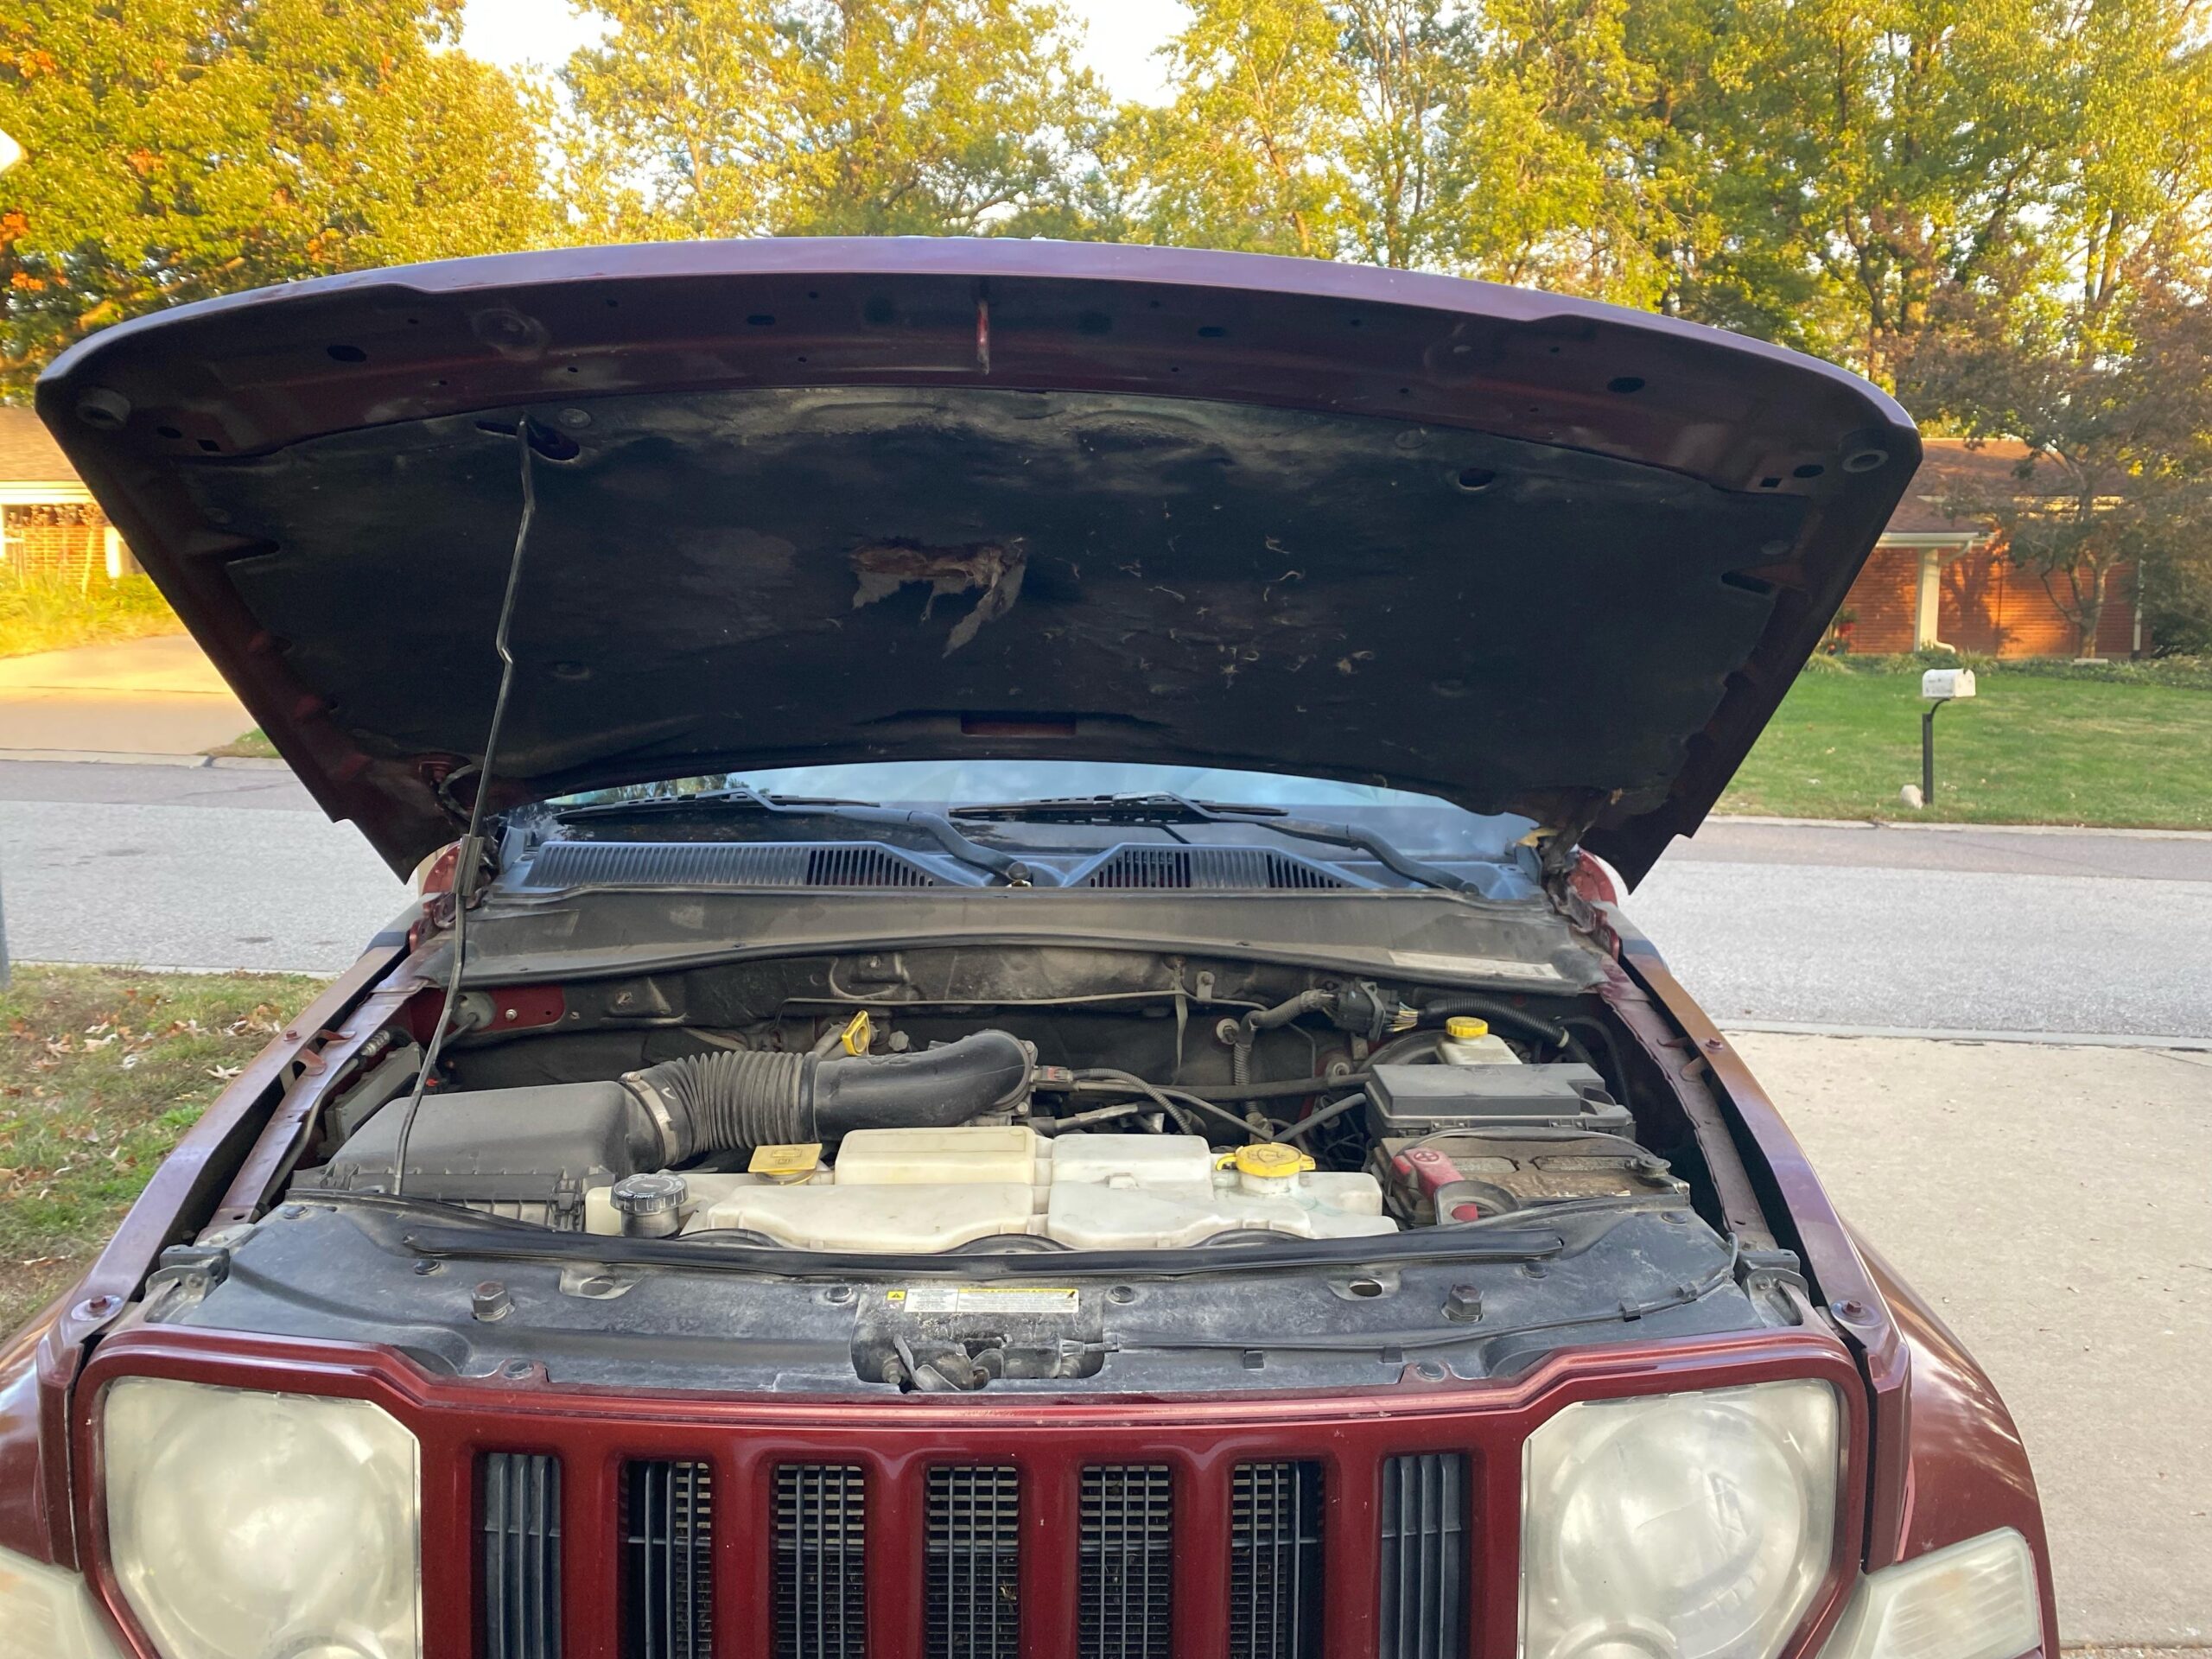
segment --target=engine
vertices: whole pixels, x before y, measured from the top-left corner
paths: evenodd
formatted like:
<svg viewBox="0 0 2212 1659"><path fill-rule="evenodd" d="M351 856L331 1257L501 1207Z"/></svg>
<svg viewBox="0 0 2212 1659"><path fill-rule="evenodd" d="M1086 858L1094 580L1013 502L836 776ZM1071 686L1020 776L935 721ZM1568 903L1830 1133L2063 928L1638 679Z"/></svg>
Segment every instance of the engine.
<svg viewBox="0 0 2212 1659"><path fill-rule="evenodd" d="M691 1050L594 1077L524 1082L513 1048L469 1050L410 1108L401 1056L340 1094L328 1115L326 1157L294 1179L295 1194L397 1194L563 1231L889 1255L1007 1249L1120 1251L1232 1246L1264 1237L1338 1239L1472 1224L1554 1205L1643 1200L1686 1205L1690 1189L1639 1135L1608 1046L1543 1017L1501 1007L1510 1039L1475 1015L1442 1012L1471 999L1432 997L1425 1006L1366 984L1313 987L1215 1020L1206 1046L1192 1053L1184 1001L1098 1012L1066 999L1082 1015L981 1008L971 1025L950 1014L777 1016L736 1030L677 1033ZM595 1051L582 1044L531 1051L537 1070L577 1068Z"/></svg>

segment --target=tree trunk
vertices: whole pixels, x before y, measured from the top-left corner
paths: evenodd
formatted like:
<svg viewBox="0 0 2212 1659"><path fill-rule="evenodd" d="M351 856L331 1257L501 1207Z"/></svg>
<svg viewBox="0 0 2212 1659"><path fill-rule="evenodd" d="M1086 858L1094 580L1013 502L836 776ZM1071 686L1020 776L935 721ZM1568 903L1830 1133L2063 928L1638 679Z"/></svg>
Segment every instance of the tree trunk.
<svg viewBox="0 0 2212 1659"><path fill-rule="evenodd" d="M2102 560L2092 562L2087 591L2081 595L2077 621L2082 632L2078 657L2094 658L2098 655L2097 643L2102 613L2106 604L2110 570Z"/></svg>

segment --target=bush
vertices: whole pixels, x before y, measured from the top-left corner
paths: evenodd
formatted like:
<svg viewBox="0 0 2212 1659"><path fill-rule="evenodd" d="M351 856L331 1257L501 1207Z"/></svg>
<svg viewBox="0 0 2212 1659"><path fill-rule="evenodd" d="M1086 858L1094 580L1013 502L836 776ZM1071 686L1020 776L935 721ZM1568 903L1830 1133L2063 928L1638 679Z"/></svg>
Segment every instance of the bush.
<svg viewBox="0 0 2212 1659"><path fill-rule="evenodd" d="M136 573L111 582L103 573L86 582L36 575L26 576L0 569L0 658L182 632L182 626L148 577Z"/></svg>
<svg viewBox="0 0 2212 1659"><path fill-rule="evenodd" d="M2062 658L1998 658L1984 653L1929 650L1904 655L1859 656L1850 658L1848 671L1872 675L1916 676L1929 668L1967 668L1981 678L2028 677L2164 686L2181 689L2212 690L2212 656L2175 655L2138 660L2118 659L2085 664ZM1815 657L1807 664L1808 670L1822 664L1822 671L1842 668L1840 661Z"/></svg>

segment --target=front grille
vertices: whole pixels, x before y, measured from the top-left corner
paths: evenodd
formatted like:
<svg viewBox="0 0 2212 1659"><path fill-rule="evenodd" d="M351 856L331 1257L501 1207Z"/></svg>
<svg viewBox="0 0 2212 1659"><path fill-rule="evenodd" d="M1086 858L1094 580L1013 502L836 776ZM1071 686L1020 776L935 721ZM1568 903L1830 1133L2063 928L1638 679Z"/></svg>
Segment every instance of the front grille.
<svg viewBox="0 0 2212 1659"><path fill-rule="evenodd" d="M631 1659L709 1659L712 1637L712 1472L702 1462L632 1462L626 1469L624 1493L625 1584L624 1599L625 1654Z"/></svg>
<svg viewBox="0 0 2212 1659"><path fill-rule="evenodd" d="M931 1659L1013 1659L1019 1638L1018 1569L1019 1473L1012 1465L937 1467L929 1471L926 1493L925 1650Z"/></svg>
<svg viewBox="0 0 2212 1659"><path fill-rule="evenodd" d="M1173 1485L1171 1470L1162 1464L1085 1467L1081 1477L1079 1510L1078 1659L1166 1659L1170 1637L1170 1588L1173 1564Z"/></svg>
<svg viewBox="0 0 2212 1659"><path fill-rule="evenodd" d="M864 1471L855 1465L785 1465L776 1470L772 1512L776 1659L860 1659L866 1650L865 1568L866 1491Z"/></svg>
<svg viewBox="0 0 2212 1659"><path fill-rule="evenodd" d="M482 1458L480 1468L484 1585L482 1659L559 1659L561 1646L560 1465L547 1455L492 1453Z"/></svg>
<svg viewBox="0 0 2212 1659"><path fill-rule="evenodd" d="M1230 1496L1230 1653L1233 1659L1307 1659L1319 1652L1322 1608L1321 1469L1316 1463L1274 1462L1238 1465L1232 1476Z"/></svg>
<svg viewBox="0 0 2212 1659"><path fill-rule="evenodd" d="M1452 1659L1465 1653L1467 1551L1468 1459L1460 1453L1433 1453L1391 1458L1382 1466L1379 1575L1380 1586L1378 1659Z"/></svg>

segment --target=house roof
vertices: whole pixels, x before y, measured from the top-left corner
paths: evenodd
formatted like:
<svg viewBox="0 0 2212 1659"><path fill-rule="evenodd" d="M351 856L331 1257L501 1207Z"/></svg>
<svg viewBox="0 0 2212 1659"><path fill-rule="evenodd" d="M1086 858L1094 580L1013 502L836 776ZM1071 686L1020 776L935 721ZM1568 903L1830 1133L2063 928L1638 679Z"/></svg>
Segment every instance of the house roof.
<svg viewBox="0 0 2212 1659"><path fill-rule="evenodd" d="M32 408L25 406L0 406L0 485L29 483L77 485L78 476Z"/></svg>
<svg viewBox="0 0 2212 1659"><path fill-rule="evenodd" d="M1980 533L1974 516L1953 517L1944 507L1948 497L2024 493L2014 469L2029 453L2027 446L2013 440L1973 441L1954 438L1923 438L1923 458L1906 493L1888 522L1885 534L1920 536L1956 534L1965 537Z"/></svg>

